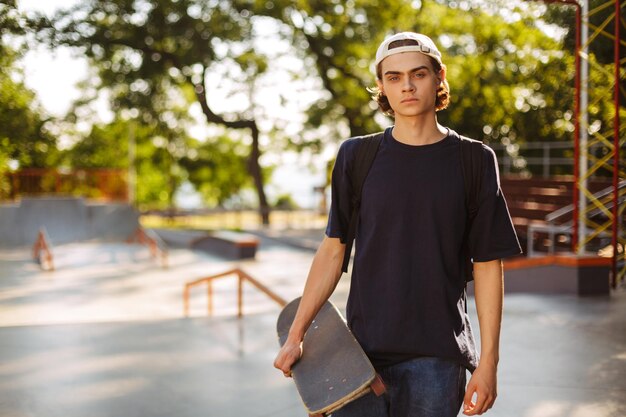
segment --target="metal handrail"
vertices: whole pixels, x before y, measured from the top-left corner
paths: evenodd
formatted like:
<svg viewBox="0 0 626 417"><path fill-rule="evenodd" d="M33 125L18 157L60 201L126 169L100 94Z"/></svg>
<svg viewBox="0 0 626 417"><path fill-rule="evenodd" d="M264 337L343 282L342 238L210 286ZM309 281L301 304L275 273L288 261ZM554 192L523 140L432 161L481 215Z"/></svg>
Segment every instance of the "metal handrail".
<svg viewBox="0 0 626 417"><path fill-rule="evenodd" d="M49 237L47 231L45 227L41 227L38 233L37 238L33 246L33 257L40 265L44 270L54 270L53 256Z"/></svg>
<svg viewBox="0 0 626 417"><path fill-rule="evenodd" d="M156 259L161 261L161 266L166 269L168 265L168 252L167 247L163 240L153 231L144 229L143 227L138 227L132 235L127 240L128 243L137 242L146 246L147 246L152 256Z"/></svg>
<svg viewBox="0 0 626 417"><path fill-rule="evenodd" d="M569 221L559 225L554 224L555 220L573 211L573 204L569 204L545 216L545 219L549 224L535 224L531 223L528 225L527 240L527 255L530 257L534 256L533 241L533 236L536 231L548 232L549 236L550 245L548 253L553 254L555 251L555 234L560 233L568 234L572 232L573 221ZM615 189L611 186L593 194L594 198L601 199L611 194ZM588 213L589 217L594 217L604 211L596 207ZM626 180L623 180L618 183L618 190L626 189ZM605 205L608 210L613 206L614 202L612 200ZM618 205L626 201L626 195L623 195L618 202ZM598 236L608 236L604 232Z"/></svg>
<svg viewBox="0 0 626 417"><path fill-rule="evenodd" d="M549 141L547 142L518 142L505 144L501 143L487 143L498 155L498 162L501 167L501 173L508 174L513 167L513 163L516 158L523 158L526 163L526 167L533 166L542 166L542 175L545 179L550 176L550 171L551 167L560 166L572 167L575 163L573 158L563 157L558 157L551 155L551 150L575 149L575 142L559 142ZM541 156L526 156L526 152L535 150L542 150ZM594 149L603 149L602 144L597 144L587 147L591 153ZM509 151L510 147L514 147L514 151Z"/></svg>
<svg viewBox="0 0 626 417"><path fill-rule="evenodd" d="M554 222L557 219L573 211L574 209L574 204L569 204L545 216L545 220L550 223ZM614 188L610 186L592 195L597 199L605 197L613 192ZM626 187L626 180L623 180L618 183L618 191Z"/></svg>
<svg viewBox="0 0 626 417"><path fill-rule="evenodd" d="M287 304L286 300L279 296L257 280L252 277L247 273L239 268L234 269L210 276L202 278L186 283L183 296L184 308L184 316L189 317L189 304L190 288L199 285L206 283L208 287L207 293L208 297L208 314L212 316L213 308L213 297L212 282L217 279L233 275L236 275L238 280L238 316L240 319L243 315L243 282L247 281L269 297L283 307Z"/></svg>

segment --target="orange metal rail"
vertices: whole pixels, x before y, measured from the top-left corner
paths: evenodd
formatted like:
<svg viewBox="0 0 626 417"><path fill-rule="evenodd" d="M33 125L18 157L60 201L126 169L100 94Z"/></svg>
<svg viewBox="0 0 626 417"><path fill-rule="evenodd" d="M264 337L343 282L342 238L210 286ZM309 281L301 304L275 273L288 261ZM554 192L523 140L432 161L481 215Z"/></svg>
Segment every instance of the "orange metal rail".
<svg viewBox="0 0 626 417"><path fill-rule="evenodd" d="M146 230L140 226L127 240L127 243L131 243L135 242L147 246L151 254L155 259L160 260L162 268L167 268L168 264L168 252L164 242L154 233Z"/></svg>
<svg viewBox="0 0 626 417"><path fill-rule="evenodd" d="M238 297L237 301L238 305L238 317L243 317L243 282L247 281L269 297L283 308L288 302L276 294L264 285L239 268L235 268L212 276L201 278L185 284L183 297L184 305L184 314L187 318L189 314L189 302L190 290L192 287L206 283L208 286L207 296L208 294L208 314L212 316L213 308L213 297L212 282L217 279L233 275L237 276L238 282Z"/></svg>
<svg viewBox="0 0 626 417"><path fill-rule="evenodd" d="M42 227L39 231L35 242L33 246L33 258L41 265L42 269L54 270L53 256L48 236L45 227Z"/></svg>

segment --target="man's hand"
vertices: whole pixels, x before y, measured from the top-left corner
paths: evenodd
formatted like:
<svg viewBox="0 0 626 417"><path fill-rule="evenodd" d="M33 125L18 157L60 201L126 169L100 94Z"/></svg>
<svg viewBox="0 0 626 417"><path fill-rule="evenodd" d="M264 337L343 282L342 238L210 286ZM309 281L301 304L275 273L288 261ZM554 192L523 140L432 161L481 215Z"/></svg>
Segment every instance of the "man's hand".
<svg viewBox="0 0 626 417"><path fill-rule="evenodd" d="M497 395L497 366L499 359L499 339L502 315L503 295L503 280L502 263L500 259L490 261L474 263L475 296L481 338L481 354L479 364L468 384L464 401L464 414L468 416L481 415L492 407ZM476 393L476 402L471 401Z"/></svg>
<svg viewBox="0 0 626 417"><path fill-rule="evenodd" d="M468 416L481 415L492 407L497 396L497 370L496 366L489 364L480 365L474 372L468 384L464 400L463 414ZM475 392L478 395L475 403L471 400Z"/></svg>
<svg viewBox="0 0 626 417"><path fill-rule="evenodd" d="M302 342L297 342L291 341L288 339L279 351L277 356L274 362L274 367L282 371L285 377L291 377L291 368L295 362L299 360L302 354Z"/></svg>
<svg viewBox="0 0 626 417"><path fill-rule="evenodd" d="M341 276L341 269L345 247L339 238L332 238L325 236L313 260L305 286L300 304L290 329L286 342L279 351L273 366L282 371L286 377L291 377L291 367L302 357L302 341L306 331L324 303L332 294Z"/></svg>

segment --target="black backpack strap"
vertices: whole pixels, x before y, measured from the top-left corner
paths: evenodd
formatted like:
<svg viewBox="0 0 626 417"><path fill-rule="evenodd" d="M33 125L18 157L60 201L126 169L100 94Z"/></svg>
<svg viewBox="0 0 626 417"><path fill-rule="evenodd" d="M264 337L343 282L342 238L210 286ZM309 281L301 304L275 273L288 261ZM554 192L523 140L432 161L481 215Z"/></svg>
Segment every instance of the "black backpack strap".
<svg viewBox="0 0 626 417"><path fill-rule="evenodd" d="M465 188L465 199L467 210L468 225L466 230L470 230L471 224L476 216L478 211L480 192L484 169L483 146L482 142L459 135L454 132L460 139L461 162ZM469 281L473 280L473 266L468 252L466 255L466 280ZM467 235L466 238L466 244L467 246ZM468 248L466 247L466 253Z"/></svg>
<svg viewBox="0 0 626 417"><path fill-rule="evenodd" d="M478 210L478 199L480 192L483 173L483 147L482 142L462 136L460 136L461 140L462 166L465 185L465 199L468 210L468 216L471 222L475 217Z"/></svg>
<svg viewBox="0 0 626 417"><path fill-rule="evenodd" d="M350 218L342 267L342 272L347 272L353 244L358 226L362 190L365 180L378 151L378 149L383 137L391 128L388 128L385 132L359 137L355 158L351 171L351 178L353 194L352 197L352 212Z"/></svg>

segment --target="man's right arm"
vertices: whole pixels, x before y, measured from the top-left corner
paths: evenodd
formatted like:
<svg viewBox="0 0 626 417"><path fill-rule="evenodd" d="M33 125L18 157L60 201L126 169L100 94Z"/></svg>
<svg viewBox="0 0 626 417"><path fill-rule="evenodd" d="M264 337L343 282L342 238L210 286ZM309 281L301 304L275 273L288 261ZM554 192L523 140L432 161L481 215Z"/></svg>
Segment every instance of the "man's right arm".
<svg viewBox="0 0 626 417"><path fill-rule="evenodd" d="M301 357L301 343L306 331L321 308L334 291L342 273L341 269L345 247L338 238L330 238L325 236L314 258L309 272L300 304L289 333L288 338L275 359L274 366L282 371L287 377L290 373L291 367Z"/></svg>

